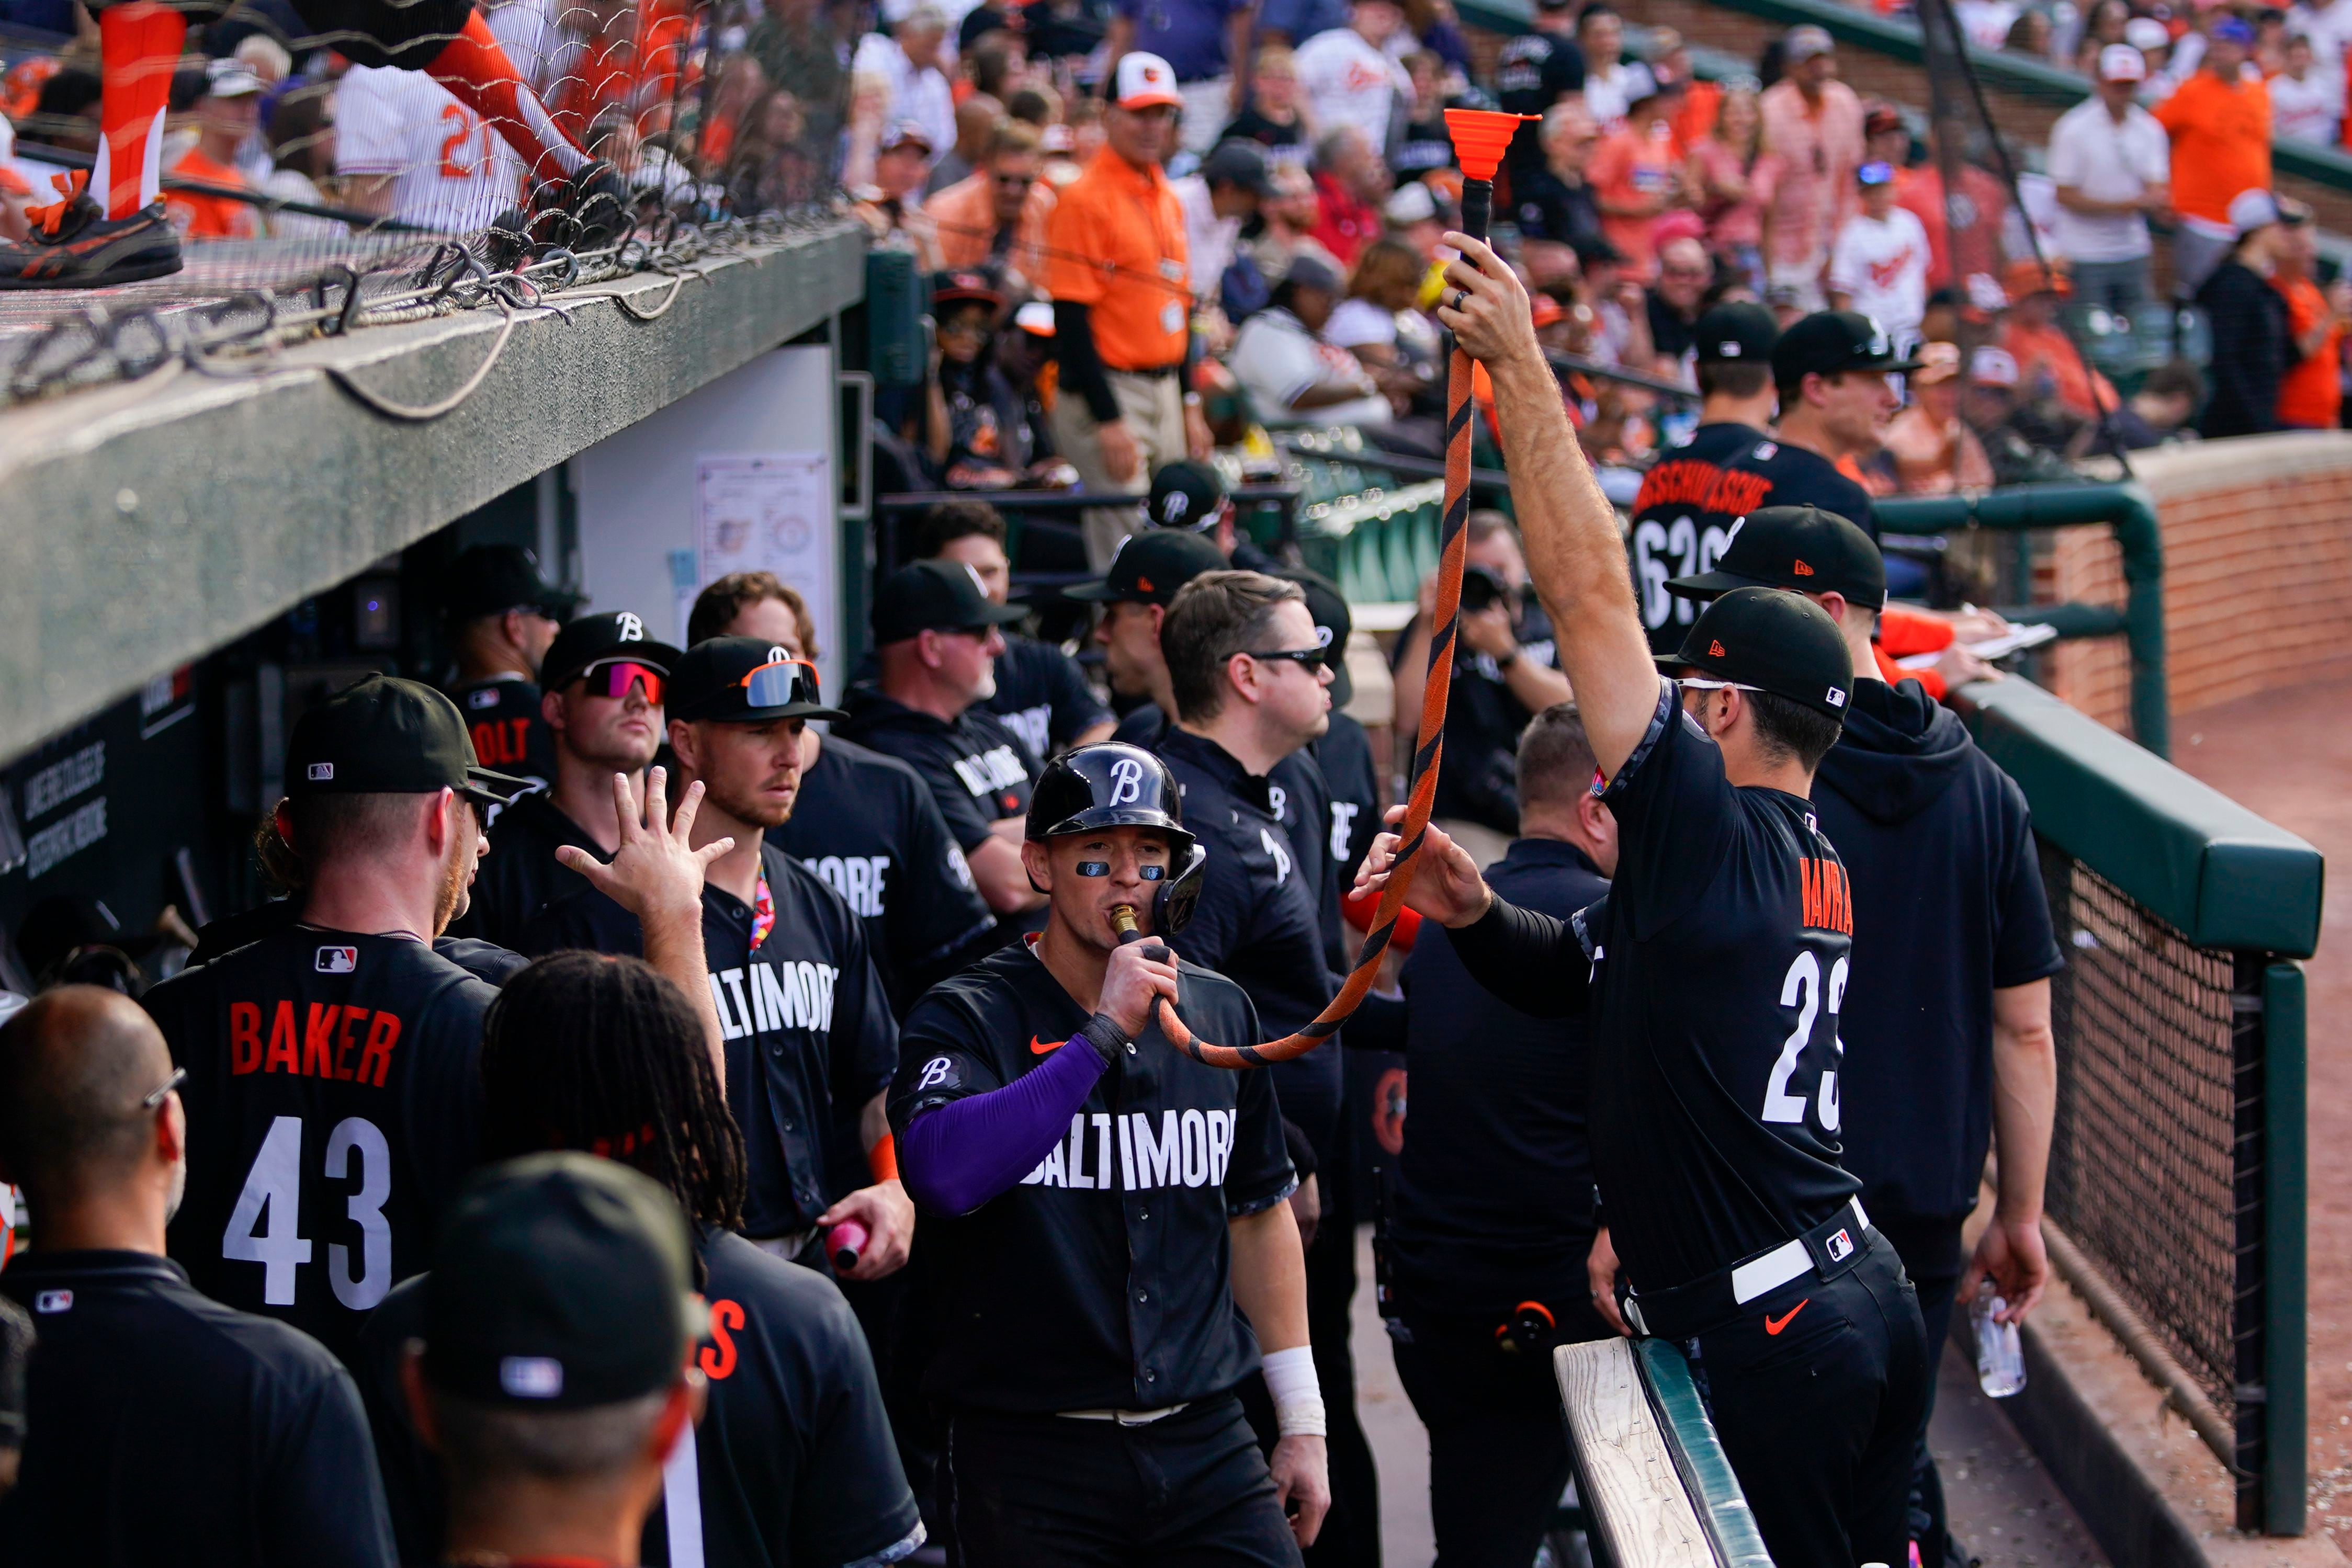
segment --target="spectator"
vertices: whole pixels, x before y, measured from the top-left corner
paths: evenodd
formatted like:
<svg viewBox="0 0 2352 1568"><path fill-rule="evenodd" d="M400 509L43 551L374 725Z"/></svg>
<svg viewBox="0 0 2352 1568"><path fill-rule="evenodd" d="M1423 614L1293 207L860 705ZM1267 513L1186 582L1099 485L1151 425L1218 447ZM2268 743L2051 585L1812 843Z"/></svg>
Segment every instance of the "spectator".
<svg viewBox="0 0 2352 1568"><path fill-rule="evenodd" d="M332 90L320 85L290 89L274 103L267 135L277 164L259 185L264 194L314 205L325 202L317 181L334 176L336 140L331 113ZM278 209L268 212L268 228L271 238L326 238L346 235L348 226L337 220Z"/></svg>
<svg viewBox="0 0 2352 1568"><path fill-rule="evenodd" d="M908 12L891 35L870 33L859 43L851 66L853 74L871 83L881 94L880 117L884 125L910 120L919 127L930 149L949 148L958 138L952 87L940 63L949 23L945 11L927 2Z"/></svg>
<svg viewBox="0 0 2352 1568"><path fill-rule="evenodd" d="M2344 340L2347 313L2352 311L2352 285L2340 277L2323 289L2315 277L2316 230L2307 208L2282 204L2284 219L2273 250L2273 267L2271 283L2286 303L2291 348L2276 401L2277 424L2284 429L2332 429L2340 427Z"/></svg>
<svg viewBox="0 0 2352 1568"><path fill-rule="evenodd" d="M1854 310L1874 320L1901 349L1913 340L1925 312L1929 247L1926 230L1915 214L1895 203L1895 171L1883 162L1863 164L1855 173L1863 207L1839 232L1828 276L1832 309Z"/></svg>
<svg viewBox="0 0 2352 1568"><path fill-rule="evenodd" d="M1544 168L1513 183L1512 195L1527 267L1538 287L1574 271L1574 248L1601 239L1601 215L1597 196L1586 172L1600 136L1590 113L1581 103L1571 99L1558 104L1546 113L1540 131Z"/></svg>
<svg viewBox="0 0 2352 1568"><path fill-rule="evenodd" d="M1978 49L1997 50L2004 47L2011 28L2021 14L2019 5L2011 0L1958 0L1952 10L1967 44Z"/></svg>
<svg viewBox="0 0 2352 1568"><path fill-rule="evenodd" d="M1114 62L1134 48L1165 58L1174 71L1181 101L1178 143L1188 152L1202 154L1221 140L1230 120L1242 105L1235 64L1246 58L1257 14L1256 0L1113 0L1106 55Z"/></svg>
<svg viewBox="0 0 2352 1568"><path fill-rule="evenodd" d="M1927 276L1930 287L1956 287L1965 298L1990 298L2001 269L2003 221L2011 202L2004 185L1982 166L1983 157L1959 157L1959 200L1948 204L1943 178L1942 141L1947 122L1936 121L1930 124L1928 158L1916 169L1897 168L1896 202L1918 219L1930 246ZM1957 235L1951 224L1956 215L1959 220Z"/></svg>
<svg viewBox="0 0 2352 1568"><path fill-rule="evenodd" d="M1319 215L1319 204L1313 177L1303 165L1288 164L1270 167L1269 177L1274 192L1272 198L1261 203L1262 225L1257 235L1243 239L1241 246L1268 288L1280 282L1298 247L1316 244L1308 236Z"/></svg>
<svg viewBox="0 0 2352 1568"><path fill-rule="evenodd" d="M2094 421L2118 401L2106 379L2089 369L2077 347L2056 318L2060 306L2072 290L2065 273L2022 257L2007 268L2002 284L2011 301L2000 335L2000 345L2015 362L2021 388L2031 402L2053 397L2069 422Z"/></svg>
<svg viewBox="0 0 2352 1568"><path fill-rule="evenodd" d="M2182 359L2158 366L2112 419L2113 434L2128 451L2157 447L2184 435L2193 440L2196 433L2189 427L2205 396L2205 380L2195 365Z"/></svg>
<svg viewBox="0 0 2352 1568"><path fill-rule="evenodd" d="M1864 120L1864 161L1885 162L1899 172L1897 188L1899 196L1911 172L1912 134L1900 111L1893 105L1874 99L1866 106Z"/></svg>
<svg viewBox="0 0 2352 1568"><path fill-rule="evenodd" d="M1583 295L1593 314L1596 327L1590 355L1603 364L1639 369L1650 367L1654 355L1647 320L1647 298L1642 284L1623 272L1622 256L1605 237L1597 237L1577 247L1576 259L1583 279Z"/></svg>
<svg viewBox="0 0 2352 1568"><path fill-rule="evenodd" d="M1621 128L1605 137L1595 152L1589 172L1601 214L1601 232L1622 256L1630 276L1647 280L1655 264L1655 227L1660 214L1681 200L1680 153L1673 140L1671 119L1679 103L1679 85L1661 86L1643 69L1626 89L1631 98ZM1588 78L1588 108L1598 78Z"/></svg>
<svg viewBox="0 0 2352 1568"><path fill-rule="evenodd" d="M1303 424L1382 425L1392 411L1370 375L1351 353L1325 342L1319 336L1342 295L1339 271L1322 256L1308 251L1295 257L1284 281L1274 289L1273 304L1243 324L1229 358L1229 367L1249 396L1261 421L1273 427Z"/></svg>
<svg viewBox="0 0 2352 1568"><path fill-rule="evenodd" d="M1409 75L1387 47L1403 26L1404 15L1399 0L1350 0L1348 26L1318 34L1297 48L1297 69L1319 135L1346 124L1360 130L1376 159L1385 153L1398 111L1410 107L1412 88Z"/></svg>
<svg viewBox="0 0 2352 1568"><path fill-rule="evenodd" d="M994 135L1007 118L1000 99L985 92L974 92L954 107L952 143L929 171L923 189L926 199L970 177L983 159Z"/></svg>
<svg viewBox="0 0 2352 1568"><path fill-rule="evenodd" d="M2058 201L2058 247L2071 259L2073 282L2084 303L2130 319L2137 316L2149 299L2149 216L2162 214L2169 207L2171 168L2164 127L2133 101L2145 73L2143 56L2125 44L2103 47L2097 57L2096 96L2062 115L2051 131L2047 167Z"/></svg>
<svg viewBox="0 0 2352 1568"><path fill-rule="evenodd" d="M2271 104L2264 82L2242 72L2253 40L2251 27L2228 15L2212 25L2200 69L2180 84L2153 114L2171 140L2170 200L2179 220L2173 242L2175 288L2181 295L2193 295L2234 246L2239 236L2229 214L2240 193L2271 188Z"/></svg>
<svg viewBox="0 0 2352 1568"><path fill-rule="evenodd" d="M1822 279L1835 235L1855 206L1853 172L1862 163L1863 118L1860 99L1837 78L1834 46L1824 29L1806 24L1790 30L1784 47L1788 74L1763 93L1760 103L1765 147L1781 157L1783 165L1766 214L1768 285L1791 290L1791 304L1802 311L1821 308Z"/></svg>
<svg viewBox="0 0 2352 1568"><path fill-rule="evenodd" d="M1394 178L1401 183L1415 182L1433 172L1452 168L1456 161L1443 114L1450 97L1446 63L1438 54L1425 48L1413 51L1402 61L1412 86L1411 106L1400 140L1389 162Z"/></svg>
<svg viewBox="0 0 2352 1568"><path fill-rule="evenodd" d="M1304 168L1308 155L1307 140L1313 127L1303 110L1304 101L1295 55L1286 44L1265 44L1259 48L1251 76L1249 103L1228 123L1223 133L1226 138L1248 140L1265 149L1269 169L1277 172L1285 167Z"/></svg>
<svg viewBox="0 0 2352 1568"><path fill-rule="evenodd" d="M947 267L963 270L985 267L1000 269L1007 290L1024 293L1045 278L1045 230L1057 198L1052 185L1042 179L1038 133L1023 122L1010 120L992 132L980 170L927 200L922 206L934 226L939 255Z"/></svg>
<svg viewBox="0 0 2352 1568"><path fill-rule="evenodd" d="M993 364L993 339L1004 297L979 272L942 272L934 278L930 307L934 323L934 373L926 399L925 455L948 488L997 490L1034 482L1033 457L1026 442L1027 429L1015 394ZM1050 457L1034 466L1051 466Z"/></svg>
<svg viewBox="0 0 2352 1568"><path fill-rule="evenodd" d="M1764 211L1771 204L1783 163L1779 154L1764 151L1757 90L1737 85L1726 89L1708 133L1692 143L1685 184L1706 227L1707 248L1728 263L1750 288L1759 292L1767 286L1762 251Z"/></svg>
<svg viewBox="0 0 2352 1568"><path fill-rule="evenodd" d="M1672 122L1677 147L1686 150L1706 135L1714 125L1727 83L1704 79L1696 76L1688 49L1674 28L1662 26L1652 29L1652 70L1659 79L1684 83L1683 98ZM1736 84L1748 78L1735 78Z"/></svg>
<svg viewBox="0 0 2352 1568"><path fill-rule="evenodd" d="M1426 270L1423 258L1403 240L1391 235L1373 241L1360 255L1349 280L1348 298L1337 307L1321 335L1326 341L1352 353L1390 401L1395 418L1404 419L1420 395L1434 392L1437 384L1438 342L1423 319L1410 315ZM1431 433L1441 446L1443 434Z"/></svg>
<svg viewBox="0 0 2352 1568"><path fill-rule="evenodd" d="M1260 37L1271 42L1295 46L1324 32L1348 25L1348 0L1265 0L1260 10L1258 31Z"/></svg>
<svg viewBox="0 0 2352 1568"><path fill-rule="evenodd" d="M2352 5L2336 0L2300 0L2286 12L2288 31L2303 35L2312 46L2315 72L2322 82L2330 86L2336 94L2333 105L2340 116L2344 107L2344 89L2346 78L2345 44L2352 36Z"/></svg>
<svg viewBox="0 0 2352 1568"><path fill-rule="evenodd" d="M1374 146L1357 125L1342 123L1327 130L1317 141L1314 179L1318 195L1318 219L1311 232L1312 238L1344 267L1350 266L1364 245L1382 232L1381 210L1390 193L1389 175Z"/></svg>
<svg viewBox="0 0 2352 1568"><path fill-rule="evenodd" d="M241 190L249 183L236 163L238 148L257 128L263 84L249 69L236 60L215 60L206 71L206 93L195 107L196 141L169 171L175 176ZM260 232L255 206L230 198L174 190L163 193L164 206L172 224L185 238L257 238ZM457 230L480 226L480 223L465 223L462 214L434 214L434 226ZM437 93L441 90L420 74L415 78ZM486 148L481 162L494 162Z"/></svg>
<svg viewBox="0 0 2352 1568"><path fill-rule="evenodd" d="M2269 79L2268 89L2272 100L2273 137L2326 145L2336 144L2342 107L2342 81L2332 81L2319 74L2310 37L2295 31L2286 37L2282 69Z"/></svg>
<svg viewBox="0 0 2352 1568"><path fill-rule="evenodd" d="M1003 103L1028 76L1027 44L1022 37L1006 30L999 36L982 35L964 53L961 62L966 80L955 86L957 94L992 98Z"/></svg>
<svg viewBox="0 0 2352 1568"><path fill-rule="evenodd" d="M1991 488L1995 478L1982 443L1960 417L1960 350L1949 341L1927 342L1919 351L1919 367L1907 377L1911 401L1887 425L1881 462L1874 472L1889 479L1885 487L1872 486L1876 493L1894 492L1909 495L1943 495Z"/></svg>
<svg viewBox="0 0 2352 1568"><path fill-rule="evenodd" d="M2047 63L2052 59L2053 33L2049 15L2039 9L2029 9L2018 15L2009 28L2000 46L2005 52L2027 56Z"/></svg>
<svg viewBox="0 0 2352 1568"><path fill-rule="evenodd" d="M853 209L872 233L878 247L908 249L916 256L919 270L939 270L936 221L921 207L919 193L933 149L919 123L908 120L892 128L880 145L873 163L874 183Z"/></svg>
<svg viewBox="0 0 2352 1568"><path fill-rule="evenodd" d="M831 148L843 128L842 110L851 98L848 47L853 38L841 31L843 16L814 0L784 0L767 5L746 37L745 49L756 61L769 85L791 93L809 115L809 133L821 145Z"/></svg>
<svg viewBox="0 0 2352 1568"><path fill-rule="evenodd" d="M1585 62L1584 104L1604 134L1614 133L1628 115L1637 91L1654 84L1647 67L1622 59L1623 23L1618 12L1604 0L1590 0L1578 14L1577 40Z"/></svg>
<svg viewBox="0 0 2352 1568"><path fill-rule="evenodd" d="M1555 105L1572 96L1580 98L1586 80L1586 58L1575 39L1574 0L1537 0L1527 33L1507 41L1496 59L1494 81L1500 109L1509 113L1547 117ZM1541 171L1545 160L1539 139L1518 134L1507 145L1503 168L1514 185Z"/></svg>
<svg viewBox="0 0 2352 1568"><path fill-rule="evenodd" d="M1171 183L1183 211L1187 237L1190 285L1196 300L1217 302L1226 270L1234 263L1240 229L1257 217L1261 202L1273 192L1262 150L1250 141L1235 139L1218 143L1195 173Z"/></svg>
<svg viewBox="0 0 2352 1568"><path fill-rule="evenodd" d="M1660 359L1674 361L1671 375L1684 376L1696 342L1696 330L1714 273L1704 246L1696 238L1684 237L1669 241L1659 250L1657 280L1647 290L1646 313L1653 350Z"/></svg>

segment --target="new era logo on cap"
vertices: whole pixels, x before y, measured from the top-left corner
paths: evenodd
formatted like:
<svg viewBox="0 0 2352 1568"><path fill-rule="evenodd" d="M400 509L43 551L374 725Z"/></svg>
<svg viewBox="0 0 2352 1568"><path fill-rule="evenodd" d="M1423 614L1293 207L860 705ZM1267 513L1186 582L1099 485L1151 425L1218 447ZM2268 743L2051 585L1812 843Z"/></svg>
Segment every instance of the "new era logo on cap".
<svg viewBox="0 0 2352 1568"><path fill-rule="evenodd" d="M1792 565L1792 571L1795 576L1809 577L1815 575L1814 569L1801 559L1795 559Z"/></svg>
<svg viewBox="0 0 2352 1568"><path fill-rule="evenodd" d="M354 946L324 946L317 949L314 958L314 969L320 974L349 974L356 971L358 950Z"/></svg>
<svg viewBox="0 0 2352 1568"><path fill-rule="evenodd" d="M506 1356L499 1361L499 1384L504 1392L515 1398L552 1399L562 1395L563 1385L563 1368L561 1362L550 1357L533 1356Z"/></svg>
<svg viewBox="0 0 2352 1568"><path fill-rule="evenodd" d="M1727 656L1725 649L1721 642L1717 641L1711 641L1709 650L1710 656L1720 658Z"/></svg>
<svg viewBox="0 0 2352 1568"><path fill-rule="evenodd" d="M330 781L334 778L334 765L331 762L319 762L309 765L307 771L307 778L312 782Z"/></svg>

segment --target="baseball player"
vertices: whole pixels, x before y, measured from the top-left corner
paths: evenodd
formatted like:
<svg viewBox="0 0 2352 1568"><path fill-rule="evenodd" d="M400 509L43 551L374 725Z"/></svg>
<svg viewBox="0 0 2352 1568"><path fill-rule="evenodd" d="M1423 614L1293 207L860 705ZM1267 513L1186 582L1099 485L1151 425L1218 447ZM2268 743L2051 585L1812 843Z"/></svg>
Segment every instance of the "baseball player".
<svg viewBox="0 0 2352 1568"><path fill-rule="evenodd" d="M497 992L429 945L464 904L483 841L476 811L516 781L477 767L457 709L439 693L413 682L371 675L323 701L294 725L284 770L290 793L274 813L278 839L304 866L299 919L152 988L143 998L186 1077L180 1092L203 1135L190 1149L185 1198L170 1229L171 1254L206 1296L293 1323L347 1357L362 1321L397 1280L423 1267L440 1210L476 1158L480 1089L476 1064L483 1014ZM697 996L706 990L698 925L702 859L670 834L658 771L647 780L653 822L624 829L622 851L591 879L643 916L649 959ZM691 789L678 810L681 831L691 826L700 795ZM637 817L634 790L616 786L625 821Z"/></svg>
<svg viewBox="0 0 2352 1568"><path fill-rule="evenodd" d="M1836 623L1801 595L1749 587L1721 596L1698 618L1677 656L1694 674L1679 684L1658 674L1630 590L1613 514L1577 448L1529 320L1525 289L1483 242L1448 234L1465 257L1447 267L1441 320L1492 375L1535 583L1547 602L1620 839L1608 900L1567 922L1496 899L1466 853L1432 830L1412 903L1444 925L1472 977L1520 1010L1541 1012L1583 959L1595 993L1590 1124L1599 1197L1624 1271L1622 1314L1637 1331L1681 1341L1694 1359L1717 1430L1775 1561L1811 1563L1906 1561L1910 1460L1931 1364L1912 1284L1855 1197L1860 1184L1839 1166L1838 1016L1850 978L1854 909L1846 873L1806 797L1853 695L1853 662ZM1382 834L1367 863L1366 886L1384 883L1396 840Z"/></svg>
<svg viewBox="0 0 2352 1568"><path fill-rule="evenodd" d="M807 719L842 716L822 702L814 669L755 639L724 636L698 644L680 656L667 686L668 738L683 776L706 786L708 797L691 832L712 858L698 915L709 973L700 996L715 1008L730 1106L744 1130L750 1166L742 1231L776 1255L825 1268L824 1231L853 1219L870 1233L850 1278L878 1279L905 1263L913 1214L898 1179L882 1099L896 1064L896 1028L857 915L811 870L766 841L764 833L790 815L800 788L800 736ZM547 906L531 923L525 946L535 954L570 948L627 954L639 950L639 922L614 899L592 890ZM865 1155L863 1172L835 1159L832 1153L851 1144ZM595 862L574 850L566 863Z"/></svg>
<svg viewBox="0 0 2352 1568"><path fill-rule="evenodd" d="M1193 1032L1216 1040L1260 1040L1257 1013L1238 986L1171 954L1160 939L1184 928L1203 855L1181 822L1177 780L1150 753L1111 742L1076 749L1047 767L1032 800L1022 862L1049 898L1045 928L937 987L910 1013L890 1107L911 1189L927 1210L926 1251L936 1272L937 1337L924 1387L947 1411L942 1480L961 1561L977 1568L1202 1563L1296 1564L1326 1505L1322 1407L1307 1338L1298 1231L1284 1201L1297 1184L1267 1076L1211 1070L1170 1048L1156 1019L1170 1006ZM1245 1418L1234 1387L1262 1364L1282 1431L1269 1467ZM1145 940L1120 945L1123 915Z"/></svg>
<svg viewBox="0 0 2352 1568"><path fill-rule="evenodd" d="M1370 845L1387 799L1381 791L1368 735L1362 724L1343 710L1353 699L1352 682L1346 664L1346 651L1352 630L1352 617L1346 599L1329 580L1312 571L1297 570L1276 574L1300 586L1331 674L1328 727L1308 748L1322 780L1328 814L1330 862L1339 886L1348 886ZM1276 813L1292 828L1287 811ZM1304 823L1293 830L1295 838L1304 832Z"/></svg>
<svg viewBox="0 0 2352 1568"><path fill-rule="evenodd" d="M463 712L477 757L483 764L521 777L530 787L545 789L555 777L553 739L543 715L539 680L542 662L577 601L576 597L544 582L531 552L514 546L478 546L458 555L445 575L444 604L458 674L448 693Z"/></svg>

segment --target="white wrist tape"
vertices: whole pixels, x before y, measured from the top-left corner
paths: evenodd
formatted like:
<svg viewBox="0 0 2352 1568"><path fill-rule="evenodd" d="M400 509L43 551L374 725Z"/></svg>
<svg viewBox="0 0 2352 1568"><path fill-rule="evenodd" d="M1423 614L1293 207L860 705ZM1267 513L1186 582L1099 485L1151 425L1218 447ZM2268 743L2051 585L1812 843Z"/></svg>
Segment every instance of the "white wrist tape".
<svg viewBox="0 0 2352 1568"><path fill-rule="evenodd" d="M1307 1435L1327 1435L1327 1416L1310 1347L1303 1346L1268 1353L1263 1356L1263 1373L1276 1413L1279 1436Z"/></svg>

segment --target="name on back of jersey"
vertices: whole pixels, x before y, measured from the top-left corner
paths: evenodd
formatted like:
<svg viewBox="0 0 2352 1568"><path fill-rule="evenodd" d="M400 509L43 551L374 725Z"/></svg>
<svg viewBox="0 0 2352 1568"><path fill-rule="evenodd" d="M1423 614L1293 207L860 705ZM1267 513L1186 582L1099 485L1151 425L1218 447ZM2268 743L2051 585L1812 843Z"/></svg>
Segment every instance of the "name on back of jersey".
<svg viewBox="0 0 2352 1568"><path fill-rule="evenodd" d="M1222 1186L1235 1139L1236 1110L1168 1109L1160 1113L1156 1127L1150 1113L1074 1114L1066 1142L1057 1145L1020 1183L1062 1188L1136 1191L1169 1186ZM1113 1179L1114 1133L1118 1179Z"/></svg>
<svg viewBox="0 0 2352 1568"><path fill-rule="evenodd" d="M1657 507L1682 505L1702 511L1731 516L1741 516L1760 507L1773 485L1769 476L1743 470L1727 470L1705 460L1667 458L1656 464L1644 477L1634 504L1637 512Z"/></svg>
<svg viewBox="0 0 2352 1568"><path fill-rule="evenodd" d="M1800 862L1802 924L1807 928L1831 930L1852 936L1853 925L1850 883L1845 870L1839 862L1801 856Z"/></svg>
<svg viewBox="0 0 2352 1568"><path fill-rule="evenodd" d="M708 977L726 1040L733 1040L750 1033L795 1028L826 1033L831 1028L838 967L822 963L789 960L772 963L763 961L712 972Z"/></svg>
<svg viewBox="0 0 2352 1568"><path fill-rule="evenodd" d="M391 1011L341 1004L309 1003L299 1021L294 1001L281 999L269 1006L266 1039L264 1032L264 1003L236 1001L227 1006L232 1075L277 1072L383 1087L393 1054L404 1030L403 1020ZM323 971L327 952L349 949L321 949L319 961Z"/></svg>
<svg viewBox="0 0 2352 1568"><path fill-rule="evenodd" d="M1017 789L1028 782L1028 772L1010 746L999 745L978 754L953 759L952 767L973 796L987 796L1001 790Z"/></svg>

